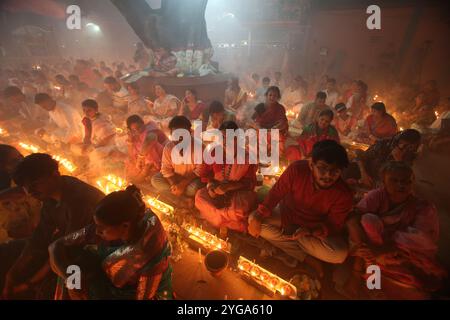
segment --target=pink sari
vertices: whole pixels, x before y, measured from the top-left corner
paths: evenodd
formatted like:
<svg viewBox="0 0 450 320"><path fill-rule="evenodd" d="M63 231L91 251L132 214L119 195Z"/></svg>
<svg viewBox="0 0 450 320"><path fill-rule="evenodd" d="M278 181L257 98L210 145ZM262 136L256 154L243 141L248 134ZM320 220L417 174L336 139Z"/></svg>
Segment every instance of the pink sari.
<svg viewBox="0 0 450 320"><path fill-rule="evenodd" d="M198 191L195 198L195 205L202 215L209 223L215 227L226 227L236 231L245 232L247 229L247 217L250 212L256 208L256 193L253 191L256 184L256 166L247 164L226 165L225 171L229 170L228 181L240 181L245 178L249 183L249 188L238 190L230 193L230 198L229 205L222 208L217 208L206 187ZM225 180L223 165L213 165L203 165L200 174L201 178L205 181L209 177L213 177L216 182L224 182ZM231 170L228 169L231 165Z"/></svg>
<svg viewBox="0 0 450 320"><path fill-rule="evenodd" d="M437 244L439 233L439 221L436 208L429 203L412 196L407 202L392 209L389 208L389 199L385 188L370 191L365 198L356 207L363 213L361 224L370 242L375 245L380 246L386 243L393 243L402 259L399 263L394 259L388 259L378 262L384 275L405 285L429 291L436 290L446 273L436 260Z"/></svg>

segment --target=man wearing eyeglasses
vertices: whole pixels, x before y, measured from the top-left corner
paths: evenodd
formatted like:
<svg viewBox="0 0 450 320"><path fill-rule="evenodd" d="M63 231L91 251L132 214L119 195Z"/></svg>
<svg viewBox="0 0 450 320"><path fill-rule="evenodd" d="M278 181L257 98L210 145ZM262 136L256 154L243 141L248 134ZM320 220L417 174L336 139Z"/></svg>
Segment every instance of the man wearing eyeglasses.
<svg viewBox="0 0 450 320"><path fill-rule="evenodd" d="M341 177L342 171L348 164L348 159L346 151L340 144L331 140L324 140L313 145L312 160L308 161L298 161L291 164L282 175L263 202L249 218L248 232L255 237L262 237L297 261L311 263L322 276L320 265L316 259L330 263L341 263L346 259L348 250L347 245L341 233L348 214L352 208L352 193ZM273 212L279 210L280 217L271 217Z"/></svg>

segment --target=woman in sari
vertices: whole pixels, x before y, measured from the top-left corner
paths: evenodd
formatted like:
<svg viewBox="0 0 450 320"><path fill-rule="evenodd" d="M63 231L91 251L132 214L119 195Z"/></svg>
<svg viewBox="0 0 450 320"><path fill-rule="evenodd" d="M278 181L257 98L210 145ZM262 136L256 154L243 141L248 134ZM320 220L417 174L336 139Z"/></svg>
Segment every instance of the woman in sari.
<svg viewBox="0 0 450 320"><path fill-rule="evenodd" d="M374 144L376 141L386 139L392 138L398 131L396 120L391 115L386 112L386 108L383 102L377 102L372 105L371 110L371 114L366 118L362 134L360 134L360 138L364 143Z"/></svg>
<svg viewBox="0 0 450 320"><path fill-rule="evenodd" d="M202 120L205 111L207 107L201 100L197 100L197 93L195 89L188 89L185 93L185 98L183 99L183 103L179 113L187 118L192 121L198 119Z"/></svg>
<svg viewBox="0 0 450 320"><path fill-rule="evenodd" d="M428 202L417 197L413 193L414 174L412 170L406 163L393 161L387 164L382 172L383 182L383 187L371 191L357 204L355 213L347 224L351 243L353 247L351 251L355 258L353 268L356 283L361 283L361 277L365 275L366 267L374 264L379 266L384 277L404 287L415 288L420 291L431 292L437 289L446 273L436 260L437 248L437 243L439 236L439 219L435 206Z"/></svg>
<svg viewBox="0 0 450 320"><path fill-rule="evenodd" d="M334 115L330 109L327 109L320 112L319 115L318 120L305 127L302 133L297 141L299 143L295 146L290 146L286 152L286 156L289 162L301 160L310 156L314 145L315 144L320 141L327 140L333 140L340 143L339 135L335 127L331 123L333 119Z"/></svg>
<svg viewBox="0 0 450 320"><path fill-rule="evenodd" d="M227 228L244 233L247 228L247 218L249 213L256 208L256 194L254 191L256 184L256 173L257 169L256 165L245 163L241 164L236 161L237 153L237 140L234 141L235 153L235 162L232 164L225 164L226 154L226 129L237 130L238 128L235 122L229 121L223 123L220 129L224 137L223 150L223 160L219 163L207 164L203 164L200 171L200 176L203 182L208 186L198 191L195 198L195 206L200 212L201 216L207 220L213 226L219 228L222 236L225 237ZM215 148L213 152L218 151Z"/></svg>
<svg viewBox="0 0 450 320"><path fill-rule="evenodd" d="M273 86L268 88L265 94L266 100L265 107L261 109L257 106L255 110L254 119L259 128L270 129L280 129L280 134L286 136L288 129L288 121L286 115L286 111L283 105L278 102L281 98L281 93L278 87Z"/></svg>
<svg viewBox="0 0 450 320"><path fill-rule="evenodd" d="M173 95L169 94L168 95L162 85L156 84L154 88L155 94L157 98L156 99L153 104L153 107L151 111L152 116L156 119L154 120L157 121L175 116L178 112L180 108L181 104L180 100Z"/></svg>
<svg viewBox="0 0 450 320"><path fill-rule="evenodd" d="M95 223L56 241L49 247L50 263L53 270L63 281L59 281L55 295L55 299L63 299L68 297L72 299L135 299L139 300L154 299L172 299L172 291L171 278L172 270L169 260L171 252L170 245L164 229L158 217L151 211L146 209L139 190L134 186L130 186L124 191L113 192L98 203L94 217ZM78 265L82 271L81 276L81 288L68 289L64 286L69 276L66 270L70 265Z"/></svg>
<svg viewBox="0 0 450 320"><path fill-rule="evenodd" d="M284 154L286 139L287 139L289 126L285 108L278 102L281 98L281 93L278 87L272 86L267 89L265 94L266 100L265 104L260 104L255 107L255 112L252 118L253 118L255 123L254 126L258 129L279 129L279 154L282 155ZM270 137L272 137L268 131L267 142L268 149L271 145Z"/></svg>
<svg viewBox="0 0 450 320"><path fill-rule="evenodd" d="M161 162L164 146L168 141L167 137L159 128L156 123L151 121L146 124L140 116L136 115L133 115L127 118L128 137L127 141L128 147L128 159L125 166L127 180L136 183L143 183L161 169Z"/></svg>

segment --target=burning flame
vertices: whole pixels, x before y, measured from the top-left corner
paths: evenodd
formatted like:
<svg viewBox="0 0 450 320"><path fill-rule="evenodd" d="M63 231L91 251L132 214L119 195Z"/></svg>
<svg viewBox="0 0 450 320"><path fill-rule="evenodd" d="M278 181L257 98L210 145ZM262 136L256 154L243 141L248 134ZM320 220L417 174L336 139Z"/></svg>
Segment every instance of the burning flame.
<svg viewBox="0 0 450 320"><path fill-rule="evenodd" d="M437 119L438 117L439 119L439 113L440 112L436 111L434 113Z"/></svg>
<svg viewBox="0 0 450 320"><path fill-rule="evenodd" d="M39 152L39 148L36 146L30 144L22 143L24 142L19 142L19 146L23 149L32 153L37 153Z"/></svg>
<svg viewBox="0 0 450 320"><path fill-rule="evenodd" d="M115 130L117 134L121 134L124 133L124 129L120 128L121 127L116 127Z"/></svg>
<svg viewBox="0 0 450 320"><path fill-rule="evenodd" d="M370 147L368 144L360 143L353 141L351 144L352 146L362 150L365 151Z"/></svg>
<svg viewBox="0 0 450 320"><path fill-rule="evenodd" d="M272 168L273 175L278 176L276 177L280 177L286 169L286 167L284 166L280 168L281 167L276 166Z"/></svg>
<svg viewBox="0 0 450 320"><path fill-rule="evenodd" d="M223 240L212 234L200 228L186 224L183 228L190 234L189 238L195 241L205 247L224 251L229 252L231 246L227 241Z"/></svg>
<svg viewBox="0 0 450 320"><path fill-rule="evenodd" d="M100 189L102 191L106 194L109 194L113 192L123 190L128 184L125 179L124 179L113 174L109 174L109 175L99 178L96 182L97 185Z"/></svg>
<svg viewBox="0 0 450 320"><path fill-rule="evenodd" d="M6 131L7 130L0 127L0 136L8 136L8 132Z"/></svg>
<svg viewBox="0 0 450 320"><path fill-rule="evenodd" d="M153 209L166 215L170 215L173 213L174 209L173 207L169 205L164 202L159 200L156 198L148 196L146 196L145 199L146 203Z"/></svg>
<svg viewBox="0 0 450 320"><path fill-rule="evenodd" d="M250 277L259 284L274 292L279 292L281 295L289 297L296 296L297 294L297 290L295 286L280 277L261 267L255 263L249 260L242 256L240 256L238 262L238 268L241 272Z"/></svg>
<svg viewBox="0 0 450 320"><path fill-rule="evenodd" d="M77 169L76 165L69 160L59 155L52 155L52 158L57 161L61 165L70 173L72 173ZM27 151L32 153L36 153L40 152L40 150L37 146L21 142L19 142L19 146L23 149Z"/></svg>
<svg viewBox="0 0 450 320"><path fill-rule="evenodd" d="M292 110L288 110L286 113L286 116L289 117L297 118L298 117L298 113L296 113Z"/></svg>
<svg viewBox="0 0 450 320"><path fill-rule="evenodd" d="M375 94L373 98L373 101L381 101L381 97L379 95Z"/></svg>
<svg viewBox="0 0 450 320"><path fill-rule="evenodd" d="M58 155L55 155L51 157L60 163L68 172L73 173L77 168L72 162L67 159L64 158Z"/></svg>

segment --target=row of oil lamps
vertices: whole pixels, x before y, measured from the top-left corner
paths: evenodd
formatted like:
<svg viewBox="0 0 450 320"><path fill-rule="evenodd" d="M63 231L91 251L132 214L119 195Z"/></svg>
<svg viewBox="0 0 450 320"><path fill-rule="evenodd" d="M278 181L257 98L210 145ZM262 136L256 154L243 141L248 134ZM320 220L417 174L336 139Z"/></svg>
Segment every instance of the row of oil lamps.
<svg viewBox="0 0 450 320"><path fill-rule="evenodd" d="M240 256L238 263L238 267L239 271L252 279L252 280L268 289L272 292L277 292L283 296L288 297L295 298L297 293L296 287L288 282L244 257ZM231 244L208 232L199 227L184 223L183 228L189 233L189 238L205 248L211 250L220 250L229 253L231 248ZM97 184L105 193L121 190L126 187L127 183L124 179L111 174L101 178L107 183L102 183L98 179ZM152 208L167 215L173 213L173 207L153 197L147 196L145 198L146 203Z"/></svg>
<svg viewBox="0 0 450 320"><path fill-rule="evenodd" d="M242 273L270 291L274 293L277 292L283 296L292 298L296 298L297 294L297 290L295 286L278 276L274 274L242 256L240 256L238 262L238 268L240 271Z"/></svg>
<svg viewBox="0 0 450 320"><path fill-rule="evenodd" d="M238 268L240 272L249 277L256 282L272 292L277 292L283 296L290 297L295 297L297 290L293 285L281 278L251 261L241 256L238 261ZM183 227L189 234L189 238L206 248L212 250L221 250L229 253L231 246L227 241L223 240L199 227L194 226L186 223ZM97 186L106 194L116 191L123 190L128 184L126 180L113 174L109 174L100 178L96 182ZM173 215L174 208L162 201L150 196L144 196L145 202L153 209L166 215ZM76 167L68 160L59 156L53 156L53 158L66 168L71 173L75 171ZM19 146L26 151L34 153L39 152L39 148L33 145L20 142ZM274 171L275 175L281 175L285 168L274 167ZM0 130L0 134L4 133Z"/></svg>
<svg viewBox="0 0 450 320"><path fill-rule="evenodd" d="M113 192L122 190L127 187L128 183L125 179L117 176L113 174L110 174L105 176L98 178L96 182L97 187L106 194L112 193ZM144 198L145 202L153 209L166 215L171 215L175 209L173 207L158 199L147 195Z"/></svg>
<svg viewBox="0 0 450 320"><path fill-rule="evenodd" d="M59 164L63 166L69 173L73 173L77 168L72 162L65 158L59 155L53 155L52 158L57 161L59 162ZM19 146L24 150L32 153L36 153L40 152L40 150L37 146L21 142L19 142Z"/></svg>
<svg viewBox="0 0 450 320"><path fill-rule="evenodd" d="M227 241L223 240L199 227L193 226L189 224L185 224L183 227L189 234L189 238L195 241L204 247L208 249L215 250L221 250L226 252L230 252L231 245Z"/></svg>

